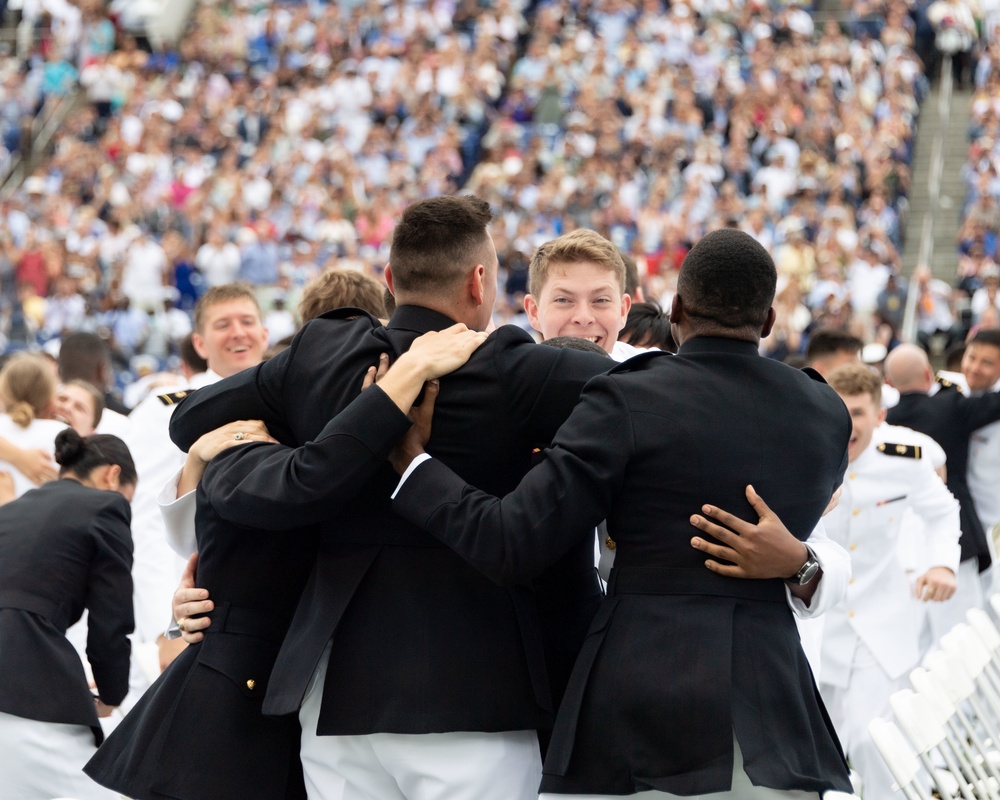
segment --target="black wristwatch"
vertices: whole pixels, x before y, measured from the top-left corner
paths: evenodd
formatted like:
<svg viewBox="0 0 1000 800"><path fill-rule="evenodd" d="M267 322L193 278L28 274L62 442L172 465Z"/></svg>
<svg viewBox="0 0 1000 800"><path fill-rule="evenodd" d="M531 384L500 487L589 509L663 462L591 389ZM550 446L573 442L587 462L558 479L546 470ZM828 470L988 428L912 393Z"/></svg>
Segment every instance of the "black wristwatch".
<svg viewBox="0 0 1000 800"><path fill-rule="evenodd" d="M800 569L792 576L785 579L788 583L798 586L803 586L809 583L816 575L820 569L820 564L813 550L805 544L808 555L807 559Z"/></svg>

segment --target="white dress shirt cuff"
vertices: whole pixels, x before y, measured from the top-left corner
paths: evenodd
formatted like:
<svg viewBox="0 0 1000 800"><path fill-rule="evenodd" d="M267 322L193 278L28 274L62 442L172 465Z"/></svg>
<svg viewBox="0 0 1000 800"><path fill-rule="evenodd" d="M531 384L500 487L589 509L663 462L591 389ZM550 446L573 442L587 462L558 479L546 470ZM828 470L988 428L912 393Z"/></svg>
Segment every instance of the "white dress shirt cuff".
<svg viewBox="0 0 1000 800"><path fill-rule="evenodd" d="M793 596L787 584L785 588L788 602L795 616L801 619L808 619L816 617L838 603L844 598L851 575L851 564L849 555L841 546L826 536L824 524L820 521L806 542L813 551L822 569L822 575L808 606L802 599Z"/></svg>
<svg viewBox="0 0 1000 800"><path fill-rule="evenodd" d="M430 459L431 455L427 453L423 453L412 460L410 464L401 477L399 482L390 499L394 500L406 481L419 465Z"/></svg>
<svg viewBox="0 0 1000 800"><path fill-rule="evenodd" d="M172 550L183 559L188 559L197 549L195 526L196 492L191 491L179 497L177 495L177 487L181 470L178 470L167 482L160 491L156 498L165 526L167 542Z"/></svg>

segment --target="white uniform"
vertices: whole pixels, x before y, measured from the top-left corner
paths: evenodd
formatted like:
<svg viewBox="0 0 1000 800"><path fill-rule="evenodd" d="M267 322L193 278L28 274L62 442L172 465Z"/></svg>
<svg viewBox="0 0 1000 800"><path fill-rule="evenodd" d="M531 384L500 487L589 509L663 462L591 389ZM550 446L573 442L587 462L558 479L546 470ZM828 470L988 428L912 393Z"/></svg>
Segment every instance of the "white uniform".
<svg viewBox="0 0 1000 800"><path fill-rule="evenodd" d="M826 615L819 682L822 695L849 759L864 781L867 800L880 800L892 796L892 777L867 734L867 725L874 716L889 714L888 698L900 685L902 677L920 661L919 639L922 618L896 552L906 509L911 507L924 522L927 566L944 566L957 573L960 556L959 505L917 446L874 441L849 467L840 504L825 518L829 537L849 550L853 572L845 600Z"/></svg>

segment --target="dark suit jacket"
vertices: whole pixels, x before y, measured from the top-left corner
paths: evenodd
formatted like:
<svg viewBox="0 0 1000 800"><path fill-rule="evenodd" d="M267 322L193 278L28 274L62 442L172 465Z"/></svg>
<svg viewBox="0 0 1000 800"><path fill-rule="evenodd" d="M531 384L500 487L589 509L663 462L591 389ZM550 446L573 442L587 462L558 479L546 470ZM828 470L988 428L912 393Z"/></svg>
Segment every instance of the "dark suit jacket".
<svg viewBox="0 0 1000 800"><path fill-rule="evenodd" d="M349 503L323 521L318 559L274 669L263 711L280 715L297 710L326 643L334 638L319 724L319 734L415 733L533 729L551 725L553 702L545 660L545 644L534 588L528 584L499 588L432 537L394 515L388 499L398 479L386 462ZM537 347L523 331L505 326L493 334L463 368L442 380L431 439L438 452L462 474L500 493L512 489L528 468L533 447L546 446L575 403L586 380L609 367L606 359L591 354ZM419 334L451 326L454 321L428 309L403 305L385 328L363 312L332 314L306 325L287 351L262 365L188 396L171 418L171 436L184 449L200 434L230 419L261 418L280 441L296 445L311 440L324 423L358 394L362 376L382 352L402 353ZM563 564L566 591L552 590L549 597L576 593L561 630L583 630L601 595L591 555L581 560L571 553ZM266 515L259 514L255 524L267 527ZM573 572L582 563L586 574Z"/></svg>
<svg viewBox="0 0 1000 800"><path fill-rule="evenodd" d="M888 410L887 421L891 424L905 426L929 435L944 449L947 457L947 487L961 504L961 560L977 558L980 572L988 568L991 560L984 530L978 517L967 481L967 473L970 439L973 432L1000 418L1000 394L992 393L977 397L966 397L955 388L944 388L932 396L919 392L902 394L898 405Z"/></svg>
<svg viewBox="0 0 1000 800"><path fill-rule="evenodd" d="M688 520L707 501L753 520L744 487L751 483L790 529L806 535L815 526L845 471L851 422L843 403L829 387L796 370L758 355L754 343L704 337L685 342L676 358L657 353L636 357L589 383L576 410L558 434L544 461L503 501L476 490L434 458L416 469L397 496L393 508L447 543L492 578L504 583L533 576L579 537L578 531L605 519L618 546L607 597L592 626L560 708L544 771L542 792L619 795L654 789L684 795L718 792L731 788L734 730L744 755L746 771L755 784L781 789L851 790L840 748L814 684L780 580L742 580L716 575L704 567L704 556L688 544L695 531Z"/></svg>
<svg viewBox="0 0 1000 800"><path fill-rule="evenodd" d="M0 508L0 712L35 720L93 727L98 744L103 738L90 688L79 655L64 635L67 628L79 620L85 607L89 611L87 653L101 700L112 706L120 704L128 690L130 643L127 636L133 629L131 562L130 504L120 494L89 488L72 479L53 481Z"/></svg>
<svg viewBox="0 0 1000 800"><path fill-rule="evenodd" d="M256 443L223 451L209 466L198 487L196 521L199 556L197 583L208 590L216 605L204 642L187 647L146 693L84 769L95 781L127 796L151 800L244 800L249 797L295 800L306 797L299 758L299 725L295 716L265 717L260 713L274 663L316 556L319 529L304 524L327 516L342 498L351 497L385 458L385 453L411 425L406 416L375 386L324 428L314 441L296 450L280 445ZM265 518L274 528L298 526L280 536L251 524Z"/></svg>

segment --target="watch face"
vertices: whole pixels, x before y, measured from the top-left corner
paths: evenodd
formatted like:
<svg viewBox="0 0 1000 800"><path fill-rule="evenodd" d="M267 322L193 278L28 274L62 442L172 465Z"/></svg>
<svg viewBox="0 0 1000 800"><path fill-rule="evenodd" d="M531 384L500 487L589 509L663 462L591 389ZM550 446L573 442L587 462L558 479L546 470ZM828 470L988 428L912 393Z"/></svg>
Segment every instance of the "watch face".
<svg viewBox="0 0 1000 800"><path fill-rule="evenodd" d="M800 586L808 583L815 576L819 569L819 564L815 559L811 558L803 567L799 574L798 583Z"/></svg>

